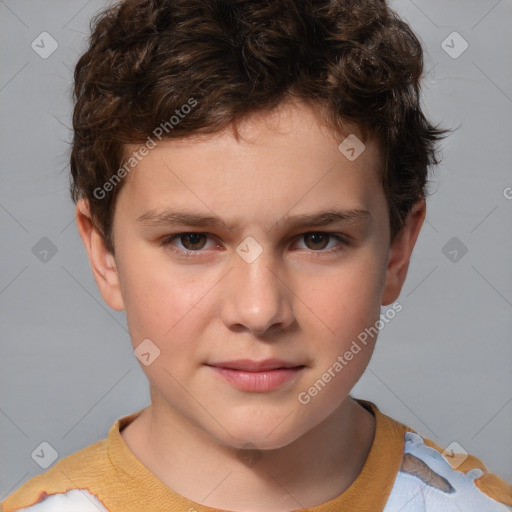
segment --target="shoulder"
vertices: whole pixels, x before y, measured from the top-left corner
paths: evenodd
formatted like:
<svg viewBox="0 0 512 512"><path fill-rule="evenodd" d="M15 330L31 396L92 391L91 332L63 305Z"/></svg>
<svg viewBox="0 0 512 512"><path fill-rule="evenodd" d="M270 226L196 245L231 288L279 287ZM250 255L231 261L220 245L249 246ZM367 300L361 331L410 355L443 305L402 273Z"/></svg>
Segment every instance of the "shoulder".
<svg viewBox="0 0 512 512"><path fill-rule="evenodd" d="M92 512L107 511L100 501L94 494L109 471L109 462L106 444L106 439L95 443L61 460L47 471L27 481L0 504L1 512L21 511L42 512L68 512L72 510L79 510L83 512Z"/></svg>
<svg viewBox="0 0 512 512"><path fill-rule="evenodd" d="M420 435L413 429L384 414L371 402L358 399L357 401L373 413L377 421L377 429L381 431L381 435L376 437L385 448L379 452L382 462L380 471L394 474L381 488L387 500L383 512L424 512L429 511L458 512L512 512L512 486L496 475L488 471L483 462L475 456L468 454L458 443L453 443L445 449L441 448L432 441ZM393 450L397 456L385 461L385 455Z"/></svg>
<svg viewBox="0 0 512 512"><path fill-rule="evenodd" d="M31 479L6 498L0 505L0 512L107 512L111 510L141 510L152 497L152 491L157 481L136 458L129 450L122 439L121 431L142 413L143 409L120 418L111 426L107 438L90 445L62 459L46 472ZM146 486L145 494L140 490Z"/></svg>
<svg viewBox="0 0 512 512"><path fill-rule="evenodd" d="M404 449L401 467L398 473L384 512L421 512L429 510L442 510L448 512L510 512L512 508L512 487L499 477L487 471L486 467L478 458L468 454L458 445L450 446L445 450L410 429L404 433Z"/></svg>

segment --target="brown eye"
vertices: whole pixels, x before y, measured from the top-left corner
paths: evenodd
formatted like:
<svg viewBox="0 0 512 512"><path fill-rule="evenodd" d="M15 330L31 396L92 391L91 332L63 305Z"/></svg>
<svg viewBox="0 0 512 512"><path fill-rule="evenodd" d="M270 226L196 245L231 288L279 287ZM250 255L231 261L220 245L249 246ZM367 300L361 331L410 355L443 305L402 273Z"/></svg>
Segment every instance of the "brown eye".
<svg viewBox="0 0 512 512"><path fill-rule="evenodd" d="M316 255L327 254L333 254L342 251L350 245L345 236L339 233L325 232L319 231L321 232L309 232L301 234L299 238L299 244L305 246L297 248L305 249L311 253L320 253Z"/></svg>
<svg viewBox="0 0 512 512"><path fill-rule="evenodd" d="M194 257L201 256L208 252L207 249L213 247L208 247L208 242L213 243L208 233L188 232L182 232L180 233L176 233L161 240L159 244L167 250L171 251L179 256Z"/></svg>
<svg viewBox="0 0 512 512"><path fill-rule="evenodd" d="M185 249L190 250L197 250L202 249L206 243L201 243L201 239L203 239L203 242L207 239L206 235L202 233L182 233L179 237L179 239Z"/></svg>
<svg viewBox="0 0 512 512"><path fill-rule="evenodd" d="M328 243L329 239L330 238L328 234L319 232L320 233L308 233L304 235L304 240L307 241L306 244L310 248L314 250L321 250L325 248Z"/></svg>

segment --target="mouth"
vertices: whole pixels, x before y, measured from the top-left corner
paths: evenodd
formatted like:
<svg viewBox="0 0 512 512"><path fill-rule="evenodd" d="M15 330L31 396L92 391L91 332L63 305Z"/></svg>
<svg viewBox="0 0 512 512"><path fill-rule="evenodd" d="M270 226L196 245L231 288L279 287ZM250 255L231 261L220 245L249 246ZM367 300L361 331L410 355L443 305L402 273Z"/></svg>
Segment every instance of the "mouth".
<svg viewBox="0 0 512 512"><path fill-rule="evenodd" d="M226 361L206 364L210 367L225 381L243 391L252 392L267 392L278 388L296 379L302 370L306 367L305 365L276 359L269 359L261 361L246 360Z"/></svg>
<svg viewBox="0 0 512 512"><path fill-rule="evenodd" d="M262 372L280 369L286 369L303 367L306 365L299 363L295 363L273 358L260 361L256 361L247 359L239 360L225 361L213 363L207 363L207 365L219 368L223 368L248 372Z"/></svg>

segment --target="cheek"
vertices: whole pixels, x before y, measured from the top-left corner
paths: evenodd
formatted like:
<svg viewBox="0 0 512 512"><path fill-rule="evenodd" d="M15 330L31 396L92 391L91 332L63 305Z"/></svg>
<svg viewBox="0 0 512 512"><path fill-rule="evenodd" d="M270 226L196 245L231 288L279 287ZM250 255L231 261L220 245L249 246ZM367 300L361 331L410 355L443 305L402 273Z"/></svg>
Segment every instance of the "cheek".
<svg viewBox="0 0 512 512"><path fill-rule="evenodd" d="M149 255L139 254L133 251L123 260L122 291L130 335L134 347L147 338L154 340L164 353L166 346L173 344L173 355L178 356L180 352L190 351L193 346L193 340L198 337L201 330L201 319L206 313L208 294L218 281L218 277L204 273L199 277L194 273L193 266L180 268L176 265L171 265L164 260L152 265L146 264L150 259Z"/></svg>
<svg viewBox="0 0 512 512"><path fill-rule="evenodd" d="M366 254L360 252L352 261L340 266L338 270L325 275L321 280L317 280L312 287L310 282L305 282L299 296L304 298L304 302L316 316L318 324L326 334L327 339L331 340L331 344L339 348L356 337L367 327L374 324L379 318L384 272L381 262L377 261L373 253L370 249Z"/></svg>
<svg viewBox="0 0 512 512"><path fill-rule="evenodd" d="M301 404L305 404L303 412L308 422L331 413L348 394L363 373L372 355L378 332L374 328L380 317L380 299L383 271L374 257L369 253L368 258L358 256L351 265L347 265L316 284L314 288L308 291L306 304L317 314L314 321L308 323L310 331L306 336L310 345L310 353L315 355L315 362L310 375L301 389L302 394L297 397ZM315 333L316 329L321 329L322 334Z"/></svg>

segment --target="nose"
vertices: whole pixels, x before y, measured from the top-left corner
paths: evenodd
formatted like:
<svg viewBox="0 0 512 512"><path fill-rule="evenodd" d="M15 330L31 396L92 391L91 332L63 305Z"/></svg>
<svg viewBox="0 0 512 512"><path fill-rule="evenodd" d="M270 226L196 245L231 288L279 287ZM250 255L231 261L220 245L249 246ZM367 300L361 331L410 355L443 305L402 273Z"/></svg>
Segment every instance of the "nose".
<svg viewBox="0 0 512 512"><path fill-rule="evenodd" d="M287 281L286 272L281 265L274 261L269 251L264 251L255 260L249 263L237 254L234 255L233 268L227 276L226 291L222 307L222 317L225 324L230 329L239 331L246 330L256 335L270 334L276 331L284 330L293 323L295 319L293 309L293 295L292 288Z"/></svg>

